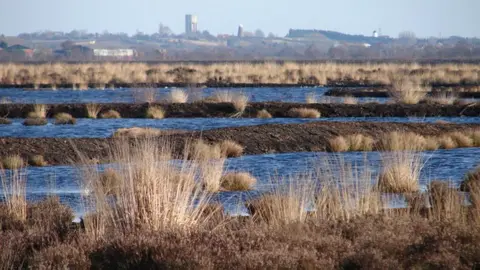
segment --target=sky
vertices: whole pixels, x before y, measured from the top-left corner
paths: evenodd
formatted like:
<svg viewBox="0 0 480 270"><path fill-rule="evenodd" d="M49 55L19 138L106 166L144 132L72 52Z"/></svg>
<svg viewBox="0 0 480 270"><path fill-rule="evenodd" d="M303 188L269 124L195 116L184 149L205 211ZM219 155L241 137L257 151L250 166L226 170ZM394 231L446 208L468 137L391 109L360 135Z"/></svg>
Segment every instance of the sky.
<svg viewBox="0 0 480 270"><path fill-rule="evenodd" d="M185 14L197 14L199 21L198 26L199 30L208 30L213 34L235 34L239 24L243 24L246 31L261 29L267 34L271 32L284 37L290 28L303 29L317 29L338 31L351 34L371 35L374 30L381 28L381 33L395 37L402 31L412 31L419 37L441 36L446 37L453 35L468 37L480 37L480 18L477 14L480 9L480 0L294 0L175 0L171 1L159 0L0 0L0 34L15 35L20 33L48 30L69 32L74 29L100 33L104 31L134 34L137 30L149 34L157 32L159 23L169 26L176 34L184 32Z"/></svg>

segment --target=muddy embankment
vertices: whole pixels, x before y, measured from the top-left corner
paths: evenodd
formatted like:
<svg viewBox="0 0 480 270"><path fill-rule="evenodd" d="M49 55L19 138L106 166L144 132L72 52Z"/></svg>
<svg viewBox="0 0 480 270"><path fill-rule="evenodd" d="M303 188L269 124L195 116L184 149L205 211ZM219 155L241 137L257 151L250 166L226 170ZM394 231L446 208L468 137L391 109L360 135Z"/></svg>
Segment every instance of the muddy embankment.
<svg viewBox="0 0 480 270"><path fill-rule="evenodd" d="M169 140L175 147L176 151L180 153L186 141L201 138L209 142L219 142L226 139L234 140L244 146L244 154L254 154L325 151L328 146L328 140L339 135L362 134L377 137L384 133L395 131L412 132L426 136L439 135L455 131L466 131L480 128L480 124L431 124L409 123L380 123L358 122L349 123L339 122L317 122L305 124L289 124L281 125L277 124L216 129L199 132L190 132L168 135L157 138ZM77 151L89 158L94 158L106 163L110 145L119 139L111 138L78 138L74 139L58 138L0 138L0 156L19 154L26 159L32 155L43 155L48 163L53 165L62 164L68 164L78 161Z"/></svg>
<svg viewBox="0 0 480 270"><path fill-rule="evenodd" d="M403 104L382 104L372 103L351 105L347 104L316 104L288 103L266 102L268 103L255 102L248 105L243 113L239 117L251 118L255 118L258 111L265 109L274 117L289 117L288 111L293 108L312 108L316 109L320 112L322 117L429 117L442 116L446 117L465 116L480 116L480 104L456 104L452 105L422 104L407 105ZM100 114L109 110L117 110L123 118L145 118L146 112L149 106L160 106L165 110L167 118L221 117L239 116L231 103L214 103L194 102L196 103L174 104L139 104L119 103L99 104L101 108ZM86 104L56 104L54 105L48 105L47 117L52 117L56 114L62 112L68 113L77 118L83 118L87 117ZM25 118L29 112L34 111L33 104L0 104L0 117L15 118Z"/></svg>
<svg viewBox="0 0 480 270"><path fill-rule="evenodd" d="M358 97L385 98L390 97L389 91L389 87L381 86L372 86L368 87L335 87L330 89L326 91L324 95L327 96L343 97L347 96ZM457 98L480 98L480 88L477 86L463 87L436 87L426 94L433 97L441 95L450 95Z"/></svg>

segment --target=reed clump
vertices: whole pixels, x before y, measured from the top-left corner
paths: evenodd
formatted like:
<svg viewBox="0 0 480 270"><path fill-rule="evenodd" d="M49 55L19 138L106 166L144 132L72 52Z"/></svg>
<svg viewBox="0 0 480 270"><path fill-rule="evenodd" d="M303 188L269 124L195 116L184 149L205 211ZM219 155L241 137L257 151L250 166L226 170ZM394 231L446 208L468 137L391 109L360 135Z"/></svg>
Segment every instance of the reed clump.
<svg viewBox="0 0 480 270"><path fill-rule="evenodd" d="M318 110L310 108L291 108L287 113L288 116L294 118L318 118L322 115L321 114Z"/></svg>
<svg viewBox="0 0 480 270"><path fill-rule="evenodd" d="M42 155L33 155L29 157L28 161L28 165L38 167L43 167L48 165L48 163L47 163Z"/></svg>
<svg viewBox="0 0 480 270"><path fill-rule="evenodd" d="M87 114L87 117L93 119L97 119L98 115L99 114L101 110L101 106L99 104L89 103L90 104L86 104L85 106Z"/></svg>
<svg viewBox="0 0 480 270"><path fill-rule="evenodd" d="M478 188L476 189L480 188L480 166L478 166L469 172L465 175L463 181L461 182L460 189L462 191L469 192L473 189Z"/></svg>
<svg viewBox="0 0 480 270"><path fill-rule="evenodd" d="M417 104L425 98L427 94L430 90L428 87L423 86L419 83L407 78L401 78L403 79L396 80L392 83L392 87L389 91L390 96L398 103L409 104Z"/></svg>
<svg viewBox="0 0 480 270"><path fill-rule="evenodd" d="M236 142L231 140L225 140L221 142L220 143L219 145L222 155L229 158L234 157L238 157L242 156L244 149L245 148Z"/></svg>
<svg viewBox="0 0 480 270"><path fill-rule="evenodd" d="M233 173L228 173L224 175L220 178L221 186L221 188L225 190L226 191L245 191L252 190L257 181L256 178L249 173L243 172L237 172Z"/></svg>
<svg viewBox="0 0 480 270"><path fill-rule="evenodd" d="M410 152L392 152L392 155L385 155L382 159L383 167L379 175L378 182L378 189L383 192L392 193L408 193L417 192L419 188L419 179L422 166L421 159L417 154Z"/></svg>
<svg viewBox="0 0 480 270"><path fill-rule="evenodd" d="M117 119L121 118L121 117L120 113L114 110L108 110L108 111L101 114L100 117L103 119Z"/></svg>
<svg viewBox="0 0 480 270"><path fill-rule="evenodd" d="M47 106L43 104L34 104L33 107L33 111L28 113L27 118L46 118L47 114Z"/></svg>
<svg viewBox="0 0 480 270"><path fill-rule="evenodd" d="M69 124L72 125L76 124L76 120L71 114L65 113L59 113L54 116L56 125L65 125Z"/></svg>
<svg viewBox="0 0 480 270"><path fill-rule="evenodd" d="M174 103L187 103L188 101L188 95L185 90L181 89L172 89L169 94L167 99L168 99L169 102Z"/></svg>
<svg viewBox="0 0 480 270"><path fill-rule="evenodd" d="M272 118L272 116L267 110L263 109L259 111L258 110L256 117L259 118L267 119Z"/></svg>
<svg viewBox="0 0 480 270"><path fill-rule="evenodd" d="M11 170L18 169L24 167L25 163L22 157L18 155L10 155L12 156L7 156L2 159L2 164L3 168L8 169L13 169Z"/></svg>
<svg viewBox="0 0 480 270"><path fill-rule="evenodd" d="M159 106L151 106L150 108L149 106L146 112L146 116L147 118L156 119L161 119L165 118L165 111Z"/></svg>

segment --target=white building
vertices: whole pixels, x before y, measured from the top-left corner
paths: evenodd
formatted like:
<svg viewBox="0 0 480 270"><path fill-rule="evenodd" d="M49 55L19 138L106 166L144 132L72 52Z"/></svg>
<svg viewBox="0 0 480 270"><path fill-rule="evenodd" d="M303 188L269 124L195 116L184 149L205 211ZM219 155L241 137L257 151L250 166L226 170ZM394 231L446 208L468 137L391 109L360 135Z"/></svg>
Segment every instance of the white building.
<svg viewBox="0 0 480 270"><path fill-rule="evenodd" d="M192 33L195 33L199 30L197 29L198 23L198 17L195 15L187 14L185 17L185 33L188 35Z"/></svg>
<svg viewBox="0 0 480 270"><path fill-rule="evenodd" d="M135 57L137 52L133 49L93 49L94 56L97 57L102 57L120 59L131 59Z"/></svg>

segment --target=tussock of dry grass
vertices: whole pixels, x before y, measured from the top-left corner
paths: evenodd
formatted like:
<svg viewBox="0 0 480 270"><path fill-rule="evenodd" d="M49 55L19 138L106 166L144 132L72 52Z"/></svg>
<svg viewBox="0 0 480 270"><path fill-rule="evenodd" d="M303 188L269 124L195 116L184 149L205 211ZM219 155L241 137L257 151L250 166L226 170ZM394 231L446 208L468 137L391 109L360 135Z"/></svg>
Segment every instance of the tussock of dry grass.
<svg viewBox="0 0 480 270"><path fill-rule="evenodd" d="M70 124L72 125L76 123L76 119L72 117L73 116L67 113L59 113L54 116L55 120L55 124L59 125L63 125Z"/></svg>
<svg viewBox="0 0 480 270"><path fill-rule="evenodd" d="M345 152L349 150L350 148L350 146L346 139L342 136L338 136L329 140L329 150L333 152Z"/></svg>
<svg viewBox="0 0 480 270"><path fill-rule="evenodd" d="M450 136L457 146L458 147L462 148L465 147L470 147L474 146L474 142L473 139L464 134L460 132L453 132L455 133L451 133Z"/></svg>
<svg viewBox="0 0 480 270"><path fill-rule="evenodd" d="M134 89L133 88L132 93L135 103L152 103L156 102L157 98L157 93L156 89L148 88L144 88L142 89Z"/></svg>
<svg viewBox="0 0 480 270"><path fill-rule="evenodd" d="M234 141L230 140L223 140L219 145L223 156L230 158L231 157L238 157L242 156L244 148L239 144Z"/></svg>
<svg viewBox="0 0 480 270"><path fill-rule="evenodd" d="M159 106L151 106L150 108L149 106L146 112L146 116L147 118L156 119L161 119L165 118L165 111Z"/></svg>
<svg viewBox="0 0 480 270"><path fill-rule="evenodd" d="M43 104L36 104L34 105L33 106L33 111L28 113L27 118L46 118L47 112L47 106Z"/></svg>
<svg viewBox="0 0 480 270"><path fill-rule="evenodd" d="M353 134L355 135L350 135L346 137L347 143L348 141L349 149L352 151L371 151L373 150L374 140L373 138L369 136L365 136L361 134Z"/></svg>
<svg viewBox="0 0 480 270"><path fill-rule="evenodd" d="M445 135L446 136L441 136L438 140L439 145L441 149L450 149L457 148L458 146L456 142L449 136Z"/></svg>
<svg viewBox="0 0 480 270"><path fill-rule="evenodd" d="M99 179L99 183L102 187L103 191L108 195L111 194L115 194L117 188L123 183L119 182L122 181L121 177L117 171L111 168L107 168L104 172L100 174Z"/></svg>
<svg viewBox="0 0 480 270"><path fill-rule="evenodd" d="M108 111L101 114L100 117L100 118L105 119L116 119L121 118L121 117L120 113L114 110L108 110Z"/></svg>
<svg viewBox="0 0 480 270"><path fill-rule="evenodd" d="M48 120L44 118L26 118L23 123L23 125L28 126L37 126L46 125L48 124Z"/></svg>
<svg viewBox="0 0 480 270"><path fill-rule="evenodd" d="M101 110L101 106L97 104L90 103L90 104L85 105L87 114L87 117L93 119L97 119L98 115L99 114Z"/></svg>
<svg viewBox="0 0 480 270"><path fill-rule="evenodd" d="M251 175L250 173L242 172L238 172L234 173L229 173L222 176L220 180L221 184L221 188L222 188L227 191L245 191L252 190L254 185L256 184L256 178Z"/></svg>
<svg viewBox="0 0 480 270"><path fill-rule="evenodd" d="M451 92L441 92L443 93L438 93L432 96L427 98L427 101L429 101L436 104L447 105L451 105L455 103L458 99L457 95L455 93Z"/></svg>
<svg viewBox="0 0 480 270"><path fill-rule="evenodd" d="M255 117L260 118L266 119L271 118L272 118L272 116L267 110L263 109L257 112L257 116Z"/></svg>
<svg viewBox="0 0 480 270"><path fill-rule="evenodd" d="M136 138L153 137L163 135L175 134L183 131L175 130L164 130L152 128L147 128L133 127L131 128L122 128L118 129L114 132L112 136L115 137L125 137Z"/></svg>
<svg viewBox="0 0 480 270"><path fill-rule="evenodd" d="M12 121L6 118L0 117L0 125L7 125L12 124Z"/></svg>
<svg viewBox="0 0 480 270"><path fill-rule="evenodd" d="M30 156L28 160L28 163L30 166L43 167L48 165L43 156L41 155L32 155L34 156Z"/></svg>
<svg viewBox="0 0 480 270"><path fill-rule="evenodd" d="M480 188L480 166L477 166L476 168L466 174L462 182L461 181L460 190L462 191L469 192L473 189L478 188L476 189Z"/></svg>
<svg viewBox="0 0 480 270"><path fill-rule="evenodd" d="M383 168L379 175L378 186L379 190L383 192L394 193L406 193L417 192L419 187L419 178L422 165L420 157L414 153L408 152L393 152L392 155L382 157Z"/></svg>
<svg viewBox="0 0 480 270"><path fill-rule="evenodd" d="M18 155L14 155L10 156L7 156L2 159L2 164L3 168L8 169L19 169L23 167L24 167L25 163L23 159Z"/></svg>
<svg viewBox="0 0 480 270"><path fill-rule="evenodd" d="M293 108L289 110L287 114L291 117L294 118L318 118L322 115L321 114L318 110L309 108Z"/></svg>
<svg viewBox="0 0 480 270"><path fill-rule="evenodd" d="M187 103L188 101L188 94L182 89L172 89L169 94L167 100L172 103Z"/></svg>
<svg viewBox="0 0 480 270"><path fill-rule="evenodd" d="M422 136L415 133L409 132L406 133L402 132L390 132L382 135L380 139L378 148L384 151L400 151L407 150L420 151L425 149L427 144L425 137Z"/></svg>
<svg viewBox="0 0 480 270"><path fill-rule="evenodd" d="M429 88L421 86L420 83L416 82L406 78L402 78L404 79L397 80L392 83L392 89L388 92L391 96L397 103L410 104L417 104L426 97L426 94L431 90Z"/></svg>

